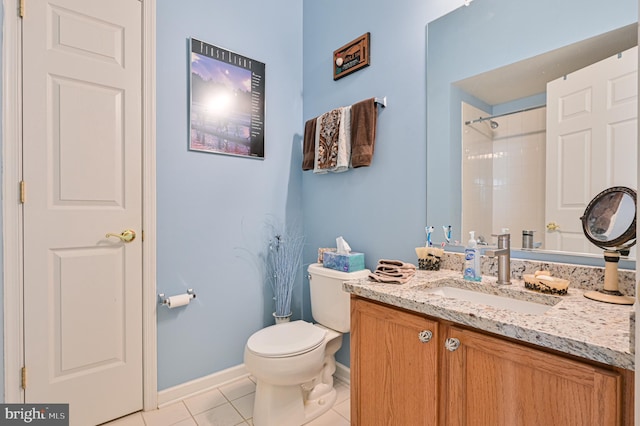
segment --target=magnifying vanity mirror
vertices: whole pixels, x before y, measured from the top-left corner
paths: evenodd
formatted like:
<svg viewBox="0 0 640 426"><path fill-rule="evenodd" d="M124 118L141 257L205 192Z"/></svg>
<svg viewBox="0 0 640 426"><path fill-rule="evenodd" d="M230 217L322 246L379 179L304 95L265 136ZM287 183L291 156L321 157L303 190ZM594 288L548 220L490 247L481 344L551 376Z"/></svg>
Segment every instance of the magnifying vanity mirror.
<svg viewBox="0 0 640 426"><path fill-rule="evenodd" d="M638 0L615 0L615 7L598 0L482 0L458 9L427 24L427 225L439 228L444 225L453 225L452 241L464 242L470 230L484 236L490 245L496 245L490 236L508 227L512 236L512 257L517 258L594 265L602 265L601 250L586 239L580 227L580 218L590 200L604 188L618 186L633 188L637 186L637 58L628 79L614 79L609 86L626 95L617 97L614 103L630 105L634 116L604 126L607 130L597 134L583 129L549 138L562 143L549 146L547 117L562 114L557 105L574 107L571 115L577 117L590 108L583 102L587 97L549 100L547 84L557 80L572 83L577 72L610 58L634 61L632 55L637 55L638 33ZM635 246L620 263L622 268L634 268ZM596 145L609 147L610 159L594 153ZM524 250L518 250L522 231L533 232L533 241L522 239ZM554 213L548 213L549 200L561 200ZM469 148L462 144L469 134L477 138ZM596 113L583 121L594 122L606 113ZM576 159L587 159L591 162L578 164ZM587 93L582 88L567 93ZM535 223L527 218L536 213ZM596 184L591 183L597 177L603 179Z"/></svg>
<svg viewBox="0 0 640 426"><path fill-rule="evenodd" d="M625 296L618 290L618 263L621 254L628 253L629 249L636 243L636 191L626 187L613 187L603 191L594 197L587 207L581 219L584 234L591 243L604 250L605 267L604 288L598 291L592 291L585 293L585 297L594 300L610 303L631 305L636 300L632 297Z"/></svg>

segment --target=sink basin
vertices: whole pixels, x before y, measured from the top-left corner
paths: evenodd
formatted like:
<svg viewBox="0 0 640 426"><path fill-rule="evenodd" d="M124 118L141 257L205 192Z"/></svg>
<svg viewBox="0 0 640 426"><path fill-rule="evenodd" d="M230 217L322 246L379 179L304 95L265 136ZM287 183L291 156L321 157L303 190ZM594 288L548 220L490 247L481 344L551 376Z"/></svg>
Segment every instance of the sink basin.
<svg viewBox="0 0 640 426"><path fill-rule="evenodd" d="M551 305L516 299L499 295L489 294L471 290L447 286L441 286L443 287L425 288L424 292L447 298L462 300L468 302L479 304L487 305L495 308L508 310L520 313L540 315L544 313L554 306Z"/></svg>

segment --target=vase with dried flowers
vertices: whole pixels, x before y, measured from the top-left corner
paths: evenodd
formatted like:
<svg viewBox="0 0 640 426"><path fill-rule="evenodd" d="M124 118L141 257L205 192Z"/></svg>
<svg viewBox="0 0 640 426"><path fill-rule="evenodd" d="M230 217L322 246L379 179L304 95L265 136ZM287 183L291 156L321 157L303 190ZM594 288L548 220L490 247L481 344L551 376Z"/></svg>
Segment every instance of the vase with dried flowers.
<svg viewBox="0 0 640 426"><path fill-rule="evenodd" d="M289 321L291 314L291 306L292 294L297 274L301 264L302 251L304 242L304 236L291 232L282 232L275 235L269 242L269 250L267 258L267 267L268 279L274 294L275 306L274 316L277 323Z"/></svg>

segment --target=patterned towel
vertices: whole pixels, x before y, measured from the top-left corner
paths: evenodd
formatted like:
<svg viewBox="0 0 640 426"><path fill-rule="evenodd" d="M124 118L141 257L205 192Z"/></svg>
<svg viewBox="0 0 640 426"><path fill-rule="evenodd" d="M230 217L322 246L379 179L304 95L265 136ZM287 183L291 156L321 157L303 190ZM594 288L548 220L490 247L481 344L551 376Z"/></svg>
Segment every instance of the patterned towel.
<svg viewBox="0 0 640 426"><path fill-rule="evenodd" d="M348 170L351 156L351 120L350 116L351 108L350 106L335 109L319 116L316 125L314 173L321 174L329 172L342 172Z"/></svg>

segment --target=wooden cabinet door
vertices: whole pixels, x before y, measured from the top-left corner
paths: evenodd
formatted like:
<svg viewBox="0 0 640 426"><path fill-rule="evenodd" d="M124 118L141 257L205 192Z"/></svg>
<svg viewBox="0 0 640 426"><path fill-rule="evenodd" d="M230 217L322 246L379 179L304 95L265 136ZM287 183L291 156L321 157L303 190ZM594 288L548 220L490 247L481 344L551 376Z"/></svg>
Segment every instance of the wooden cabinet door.
<svg viewBox="0 0 640 426"><path fill-rule="evenodd" d="M438 334L438 323L419 316L358 299L351 299L351 419L352 425L369 426L388 425L406 426L437 425L438 352L437 348ZM420 334L425 330L433 333L430 341L424 342L427 333Z"/></svg>
<svg viewBox="0 0 640 426"><path fill-rule="evenodd" d="M442 356L444 374L443 381L443 423L449 426L460 425L496 426L545 425L579 426L598 425L619 425L621 420L621 378L619 373L606 370L489 336L455 327L447 327L443 337L459 339L460 346L452 352L445 350Z"/></svg>

